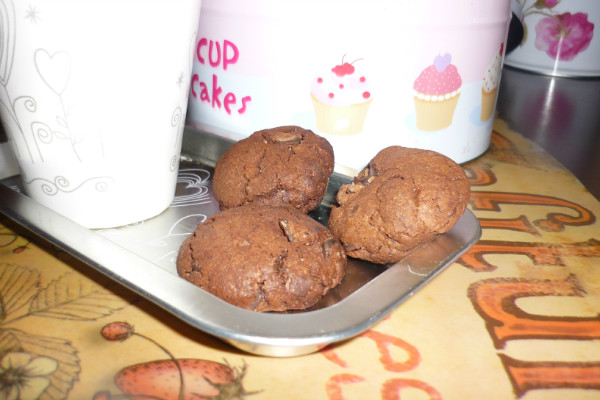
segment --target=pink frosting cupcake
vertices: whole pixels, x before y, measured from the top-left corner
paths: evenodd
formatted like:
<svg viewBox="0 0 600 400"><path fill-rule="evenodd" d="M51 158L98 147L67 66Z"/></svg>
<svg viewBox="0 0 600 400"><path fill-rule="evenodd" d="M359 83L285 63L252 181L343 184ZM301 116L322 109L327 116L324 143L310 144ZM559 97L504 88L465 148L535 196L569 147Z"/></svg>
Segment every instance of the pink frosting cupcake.
<svg viewBox="0 0 600 400"><path fill-rule="evenodd" d="M424 69L415 81L413 86L414 92L414 99L416 110L416 125L419 130L430 131L442 129L451 125L455 109L459 98L462 85L462 80L455 65L451 64L452 58L450 54L446 53L447 54L435 56L433 64Z"/></svg>
<svg viewBox="0 0 600 400"><path fill-rule="evenodd" d="M356 134L362 131L367 114L372 98L369 79L351 63L344 62L342 58L342 63L336 66L326 73L313 79L311 86L311 94L316 120L316 129L324 133L342 135Z"/></svg>

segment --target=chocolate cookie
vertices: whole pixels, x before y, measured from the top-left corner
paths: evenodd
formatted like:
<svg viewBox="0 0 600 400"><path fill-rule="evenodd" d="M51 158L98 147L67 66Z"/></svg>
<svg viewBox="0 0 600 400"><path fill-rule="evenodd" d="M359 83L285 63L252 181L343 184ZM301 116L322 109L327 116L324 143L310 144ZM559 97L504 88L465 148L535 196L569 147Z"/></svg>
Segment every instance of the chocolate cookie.
<svg viewBox="0 0 600 400"><path fill-rule="evenodd" d="M341 187L336 197L338 206L332 207L329 222L329 227L333 233L343 244L347 255L381 264L400 261L412 250L430 241L437 235L449 231L455 224L465 211L470 195L470 184L463 169L449 158L436 152L395 146L381 150L350 184Z"/></svg>
<svg viewBox="0 0 600 400"><path fill-rule="evenodd" d="M214 195L222 210L250 203L277 206L289 206L305 213L317 207L326 193L329 176L332 174L334 166L334 155L332 146L327 140L308 130L295 126L284 126L276 128L257 131L247 138L233 144L217 162L213 179L213 187Z"/></svg>
<svg viewBox="0 0 600 400"><path fill-rule="evenodd" d="M346 255L340 242L336 240L328 229L308 216L290 208L249 205L225 210L206 220L185 240L180 249L177 261L177 271L181 277L234 305L256 311L281 311L305 309L315 304L330 289L338 285L346 271Z"/></svg>

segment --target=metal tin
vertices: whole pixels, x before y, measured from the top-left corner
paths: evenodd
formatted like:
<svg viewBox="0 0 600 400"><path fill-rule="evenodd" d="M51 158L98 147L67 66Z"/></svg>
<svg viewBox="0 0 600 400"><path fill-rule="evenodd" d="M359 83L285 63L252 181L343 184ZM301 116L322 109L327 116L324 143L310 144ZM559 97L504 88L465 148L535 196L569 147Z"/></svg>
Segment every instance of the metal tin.
<svg viewBox="0 0 600 400"><path fill-rule="evenodd" d="M373 154L391 144L435 150L462 164L484 153L490 145L496 98L511 12L511 0L389 0L361 1L323 0L318 2L265 0L203 0L187 115L188 122L202 129L238 140L266 127L294 124L312 130L330 141L336 153L336 172L345 167L356 171L363 168ZM290 29L290 21L302 21L302 29Z"/></svg>
<svg viewBox="0 0 600 400"><path fill-rule="evenodd" d="M210 178L215 162L232 142L201 132L190 132L188 128L184 136L183 153L175 199L170 208L157 217L135 224L113 229L91 230L83 227L18 192L21 177L17 176L3 180L0 186L0 211L17 222L200 330L217 337L246 352L275 357L295 356L314 352L329 344L356 336L383 318L447 267L479 239L482 231L477 219L468 209L451 231L438 237L396 264L383 266L350 258L346 276L341 284L330 292L314 307L306 311L287 313L258 313L233 306L180 278L176 272L175 261L180 244L203 220L220 210L212 194ZM335 174L331 178L326 197L318 209L310 215L326 225L331 203L340 186L350 181L351 177Z"/></svg>
<svg viewBox="0 0 600 400"><path fill-rule="evenodd" d="M600 77L600 41L598 33L600 18L600 2L585 0L558 1L554 0L513 0L521 9L521 21L524 27L525 34L521 43L516 49L506 56L505 65L547 75L567 77Z"/></svg>

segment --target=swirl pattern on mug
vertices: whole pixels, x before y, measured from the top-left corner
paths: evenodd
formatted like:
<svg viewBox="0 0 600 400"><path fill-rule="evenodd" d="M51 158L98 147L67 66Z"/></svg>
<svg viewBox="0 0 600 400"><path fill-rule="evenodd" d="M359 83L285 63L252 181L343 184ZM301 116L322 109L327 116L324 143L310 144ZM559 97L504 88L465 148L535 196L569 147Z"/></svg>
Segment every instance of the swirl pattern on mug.
<svg viewBox="0 0 600 400"><path fill-rule="evenodd" d="M98 192L106 192L110 191L115 181L112 177L108 176L92 177L86 179L77 184L72 184L69 179L63 176L56 176L53 181L48 179L40 178L36 178L29 180L24 180L24 185L39 185L41 189L46 195L53 196L60 192L65 193L71 193L91 185Z"/></svg>

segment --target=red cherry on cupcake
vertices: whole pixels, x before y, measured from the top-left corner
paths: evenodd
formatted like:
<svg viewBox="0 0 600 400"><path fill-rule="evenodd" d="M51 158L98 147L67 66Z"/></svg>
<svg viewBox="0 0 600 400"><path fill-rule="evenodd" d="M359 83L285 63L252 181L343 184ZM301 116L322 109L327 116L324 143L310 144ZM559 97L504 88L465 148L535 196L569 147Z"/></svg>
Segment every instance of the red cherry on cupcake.
<svg viewBox="0 0 600 400"><path fill-rule="evenodd" d="M342 60L342 64L338 65L335 66L331 71L335 73L338 77L342 77L346 75L350 75L354 73L355 69L353 65L352 64L362 59L359 59L356 60L351 63L344 62L345 54Z"/></svg>
<svg viewBox="0 0 600 400"><path fill-rule="evenodd" d="M346 75L350 75L355 72L355 68L351 64L346 62L341 65L336 65L332 70L338 77L342 77Z"/></svg>

